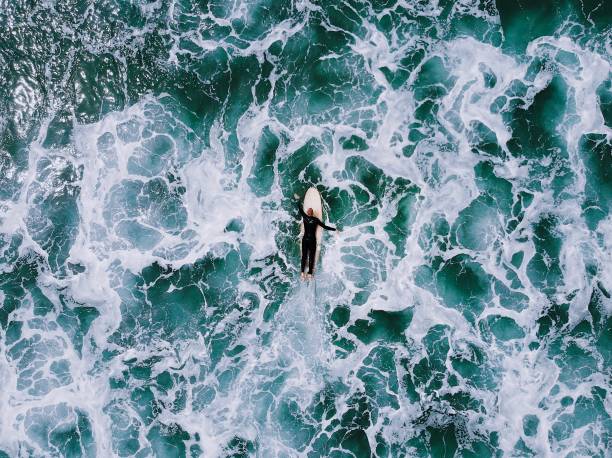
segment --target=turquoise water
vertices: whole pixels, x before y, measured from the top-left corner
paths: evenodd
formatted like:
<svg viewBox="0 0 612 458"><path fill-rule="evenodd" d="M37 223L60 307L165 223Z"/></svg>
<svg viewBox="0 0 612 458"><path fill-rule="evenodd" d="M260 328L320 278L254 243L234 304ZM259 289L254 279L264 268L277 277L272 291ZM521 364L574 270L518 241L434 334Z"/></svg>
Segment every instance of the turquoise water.
<svg viewBox="0 0 612 458"><path fill-rule="evenodd" d="M14 1L0 3L0 457L199 457L392 457L609 456L611 447L612 274L612 6L606 1L293 1ZM315 185L321 191L328 221L343 231L326 234L316 284L299 283L299 232L293 195Z"/></svg>

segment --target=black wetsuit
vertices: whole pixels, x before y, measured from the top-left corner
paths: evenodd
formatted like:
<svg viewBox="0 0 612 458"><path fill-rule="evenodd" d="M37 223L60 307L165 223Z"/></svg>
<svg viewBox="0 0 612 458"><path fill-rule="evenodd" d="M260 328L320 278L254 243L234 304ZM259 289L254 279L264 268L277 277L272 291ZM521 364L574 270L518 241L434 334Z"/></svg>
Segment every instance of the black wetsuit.
<svg viewBox="0 0 612 458"><path fill-rule="evenodd" d="M305 271L306 263L308 260L309 274L313 273L317 245L316 234L317 226L320 226L325 229L335 231L336 229L325 225L323 222L316 217L307 215L303 210L302 206L298 203L298 207L301 217L302 215L304 226L304 233L302 241L301 273Z"/></svg>

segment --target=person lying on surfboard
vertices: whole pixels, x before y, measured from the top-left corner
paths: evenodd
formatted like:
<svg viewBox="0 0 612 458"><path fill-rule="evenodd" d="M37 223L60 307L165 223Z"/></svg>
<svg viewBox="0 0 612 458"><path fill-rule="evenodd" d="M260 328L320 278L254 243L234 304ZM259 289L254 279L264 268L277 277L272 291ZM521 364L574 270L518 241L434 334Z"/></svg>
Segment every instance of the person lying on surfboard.
<svg viewBox="0 0 612 458"><path fill-rule="evenodd" d="M314 216L314 212L312 208L308 208L305 213L302 207L302 205L298 202L299 213L303 219L304 229L304 234L302 240L301 279L312 278L316 256L317 244L316 234L317 226L321 226L322 228L327 230L336 231L336 229L326 225L318 218ZM305 270L306 264L308 261L308 273L306 277Z"/></svg>

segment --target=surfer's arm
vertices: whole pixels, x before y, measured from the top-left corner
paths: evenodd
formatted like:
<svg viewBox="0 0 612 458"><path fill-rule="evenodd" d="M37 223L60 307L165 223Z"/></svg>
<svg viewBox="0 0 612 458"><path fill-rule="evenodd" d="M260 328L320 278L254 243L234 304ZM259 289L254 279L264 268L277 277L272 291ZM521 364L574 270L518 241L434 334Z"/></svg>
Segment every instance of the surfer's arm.
<svg viewBox="0 0 612 458"><path fill-rule="evenodd" d="M300 216L302 217L306 217L307 216L303 209L301 204L298 202L297 204Z"/></svg>
<svg viewBox="0 0 612 458"><path fill-rule="evenodd" d="M318 220L318 224L323 228L327 230L335 231L338 229L325 225L322 221Z"/></svg>

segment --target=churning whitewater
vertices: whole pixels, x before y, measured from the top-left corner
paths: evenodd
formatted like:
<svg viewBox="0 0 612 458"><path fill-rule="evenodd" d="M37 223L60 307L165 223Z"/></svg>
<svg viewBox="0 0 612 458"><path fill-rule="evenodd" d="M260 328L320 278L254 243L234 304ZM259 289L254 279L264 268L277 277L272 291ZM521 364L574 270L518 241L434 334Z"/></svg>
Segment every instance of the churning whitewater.
<svg viewBox="0 0 612 458"><path fill-rule="evenodd" d="M0 0L0 457L530 457L605 457L611 454L612 269L612 4L602 0L431 0L332 1L270 0L44 1ZM301 196L313 185L322 195L325 222L342 230L324 235L314 282L300 282L299 216L293 194Z"/></svg>

